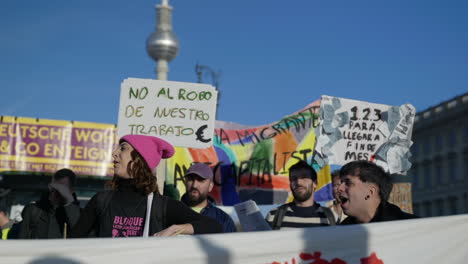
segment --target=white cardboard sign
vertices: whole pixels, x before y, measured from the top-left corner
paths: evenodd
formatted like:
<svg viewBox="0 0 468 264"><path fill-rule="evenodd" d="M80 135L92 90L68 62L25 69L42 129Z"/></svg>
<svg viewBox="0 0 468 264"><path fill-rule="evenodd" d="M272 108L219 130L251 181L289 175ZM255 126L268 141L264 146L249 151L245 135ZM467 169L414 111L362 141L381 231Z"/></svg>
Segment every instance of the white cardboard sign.
<svg viewBox="0 0 468 264"><path fill-rule="evenodd" d="M211 146L213 141L217 100L217 90L212 86L207 84L163 81L148 79L127 78L122 82L121 87L118 126L118 133L119 137L129 134L137 134L155 136L166 140L175 146L181 147L198 148L206 148Z"/></svg>
<svg viewBox="0 0 468 264"><path fill-rule="evenodd" d="M319 165L330 164L343 165L351 161L360 160L372 161L381 166L388 172L404 174L411 166L409 160L410 154L409 149L412 144L411 137L413 124L416 111L412 104L405 104L399 107L365 102L329 96L322 96L320 111L320 122L316 132L317 139L315 159Z"/></svg>
<svg viewBox="0 0 468 264"><path fill-rule="evenodd" d="M244 202L240 203L234 205L234 207L243 231L266 231L271 230L271 228L265 219L255 201L249 200Z"/></svg>

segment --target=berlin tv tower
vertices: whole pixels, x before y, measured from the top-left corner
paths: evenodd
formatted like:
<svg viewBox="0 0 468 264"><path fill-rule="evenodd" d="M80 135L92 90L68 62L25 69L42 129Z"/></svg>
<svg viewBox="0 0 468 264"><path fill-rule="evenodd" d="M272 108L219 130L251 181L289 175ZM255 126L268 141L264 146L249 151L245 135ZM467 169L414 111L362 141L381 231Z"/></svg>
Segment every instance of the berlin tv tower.
<svg viewBox="0 0 468 264"><path fill-rule="evenodd" d="M157 62L156 71L158 80L167 80L167 76L169 71L168 62L175 58L177 56L179 48L179 42L172 30L172 7L169 5L168 0L162 0L161 5L156 6L157 13L156 24L156 31L149 36L146 42L146 49L149 55Z"/></svg>

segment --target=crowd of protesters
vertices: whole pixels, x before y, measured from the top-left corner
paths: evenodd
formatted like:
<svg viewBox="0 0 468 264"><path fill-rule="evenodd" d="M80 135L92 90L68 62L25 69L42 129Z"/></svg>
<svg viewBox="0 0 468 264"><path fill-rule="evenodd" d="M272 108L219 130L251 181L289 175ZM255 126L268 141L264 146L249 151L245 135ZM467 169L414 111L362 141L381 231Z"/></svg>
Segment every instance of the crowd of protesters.
<svg viewBox="0 0 468 264"><path fill-rule="evenodd" d="M80 208L74 189L76 178L75 173L68 169L62 169L55 172L45 194L36 202L26 205L22 212L22 222L16 222L9 217L9 205L0 196L0 230L2 239L38 239L76 237L127 237L172 236L180 234L196 234L237 232L237 228L230 216L216 206L209 194L214 186L212 169L204 163L195 163L187 171L184 176L186 191L180 201L164 196L160 193L155 175L156 169L161 160L172 157L176 151L171 144L157 137L138 135L126 135L120 139L118 147L112 152L114 171L114 177L108 184L109 190L96 193L84 208ZM417 216L402 211L399 207L387 201L393 186L390 175L374 163L366 161L353 161L332 173L334 202L328 207L322 206L314 200L314 194L317 188L317 172L306 161L300 161L289 168L290 190L294 199L270 211L265 219L273 230L281 229L354 224L410 219ZM0 195L4 196L8 190L0 188Z"/></svg>

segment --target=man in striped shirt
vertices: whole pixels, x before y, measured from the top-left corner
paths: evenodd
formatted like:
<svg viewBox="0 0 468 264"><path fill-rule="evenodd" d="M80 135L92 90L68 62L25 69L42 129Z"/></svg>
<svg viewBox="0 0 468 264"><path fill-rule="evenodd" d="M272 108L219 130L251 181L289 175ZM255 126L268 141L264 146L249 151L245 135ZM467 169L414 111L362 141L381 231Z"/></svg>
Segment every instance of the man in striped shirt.
<svg viewBox="0 0 468 264"><path fill-rule="evenodd" d="M314 201L314 193L317 187L317 174L313 168L307 163L304 161L300 161L289 168L289 173L290 187L294 198L293 202L285 204L269 212L266 218L266 220L274 230L276 229L299 228L322 226L335 225L335 220L333 214L329 208L323 207Z"/></svg>

